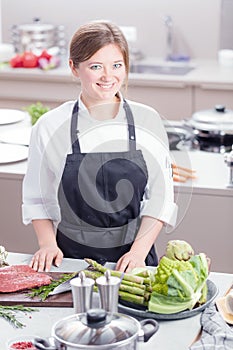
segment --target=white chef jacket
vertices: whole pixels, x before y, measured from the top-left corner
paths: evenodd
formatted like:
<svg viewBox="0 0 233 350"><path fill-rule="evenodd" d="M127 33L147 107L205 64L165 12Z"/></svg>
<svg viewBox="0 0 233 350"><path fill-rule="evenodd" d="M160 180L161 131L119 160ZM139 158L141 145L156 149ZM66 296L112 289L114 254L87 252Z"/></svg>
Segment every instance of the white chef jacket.
<svg viewBox="0 0 233 350"><path fill-rule="evenodd" d="M68 101L40 117L32 129L29 151L27 171L23 181L23 203L22 207L23 223L28 224L35 219L51 219L56 227L61 219L57 193L65 164L67 154L72 153L70 130L70 124L75 101ZM142 203L140 215L154 217L173 227L175 226L177 215L177 206L174 199L172 172L167 135L159 114L152 108L142 104L127 100L133 113L136 136L136 148L141 149L147 166L148 174L148 181ZM79 97L78 135L82 153L97 152L117 152L128 151L129 143L128 127L123 104L122 95L119 111L115 118L100 121L93 119Z"/></svg>

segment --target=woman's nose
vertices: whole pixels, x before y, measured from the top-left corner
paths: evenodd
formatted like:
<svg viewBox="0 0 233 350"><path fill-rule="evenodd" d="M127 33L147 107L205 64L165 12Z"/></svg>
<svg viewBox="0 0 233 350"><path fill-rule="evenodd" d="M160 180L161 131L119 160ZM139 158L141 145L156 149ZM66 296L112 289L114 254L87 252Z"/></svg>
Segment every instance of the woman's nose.
<svg viewBox="0 0 233 350"><path fill-rule="evenodd" d="M112 74L111 68L110 67L106 67L103 69L103 73L101 78L105 80L107 80L111 78Z"/></svg>

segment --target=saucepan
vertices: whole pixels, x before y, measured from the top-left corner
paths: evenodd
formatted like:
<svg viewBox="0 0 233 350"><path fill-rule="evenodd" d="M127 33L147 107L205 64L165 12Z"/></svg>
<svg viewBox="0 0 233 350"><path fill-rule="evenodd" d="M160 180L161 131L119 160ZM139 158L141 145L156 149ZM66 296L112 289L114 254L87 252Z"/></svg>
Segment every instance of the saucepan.
<svg viewBox="0 0 233 350"><path fill-rule="evenodd" d="M103 350L125 349L130 350L138 349L138 344L141 342L146 342L158 331L159 325L157 321L153 319L146 319L139 321L132 317L121 313L110 313L103 309L91 309L86 312L72 315L57 321L52 328L52 334L50 339L35 338L34 344L38 350L67 350L80 349Z"/></svg>

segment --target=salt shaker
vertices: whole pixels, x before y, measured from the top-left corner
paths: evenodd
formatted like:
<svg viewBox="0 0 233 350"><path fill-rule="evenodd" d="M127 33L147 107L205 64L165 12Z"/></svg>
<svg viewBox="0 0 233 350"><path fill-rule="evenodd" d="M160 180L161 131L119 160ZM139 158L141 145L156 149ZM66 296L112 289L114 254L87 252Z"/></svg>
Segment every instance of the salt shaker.
<svg viewBox="0 0 233 350"><path fill-rule="evenodd" d="M75 313L83 313L88 311L92 306L92 298L93 292L94 280L90 278L86 278L85 273L81 270L78 277L74 278L70 281L72 292L73 301Z"/></svg>
<svg viewBox="0 0 233 350"><path fill-rule="evenodd" d="M121 281L120 277L111 276L110 270L105 271L105 275L100 277L96 279L96 283L98 287L100 296L100 300L101 308L107 311L108 312L113 313L118 311L118 294Z"/></svg>

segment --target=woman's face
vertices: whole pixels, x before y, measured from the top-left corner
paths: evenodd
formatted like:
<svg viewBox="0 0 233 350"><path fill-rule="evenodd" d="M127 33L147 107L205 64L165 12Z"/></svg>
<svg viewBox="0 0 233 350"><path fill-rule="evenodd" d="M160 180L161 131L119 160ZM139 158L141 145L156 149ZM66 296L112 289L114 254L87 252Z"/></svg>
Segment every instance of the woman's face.
<svg viewBox="0 0 233 350"><path fill-rule="evenodd" d="M80 79L82 90L82 98L87 107L96 104L109 102L113 102L116 94L120 89L126 76L126 71L123 56L118 46L113 44L108 44L99 50L89 59L80 63L78 68L74 68L71 61L70 64L73 74Z"/></svg>

